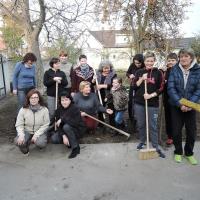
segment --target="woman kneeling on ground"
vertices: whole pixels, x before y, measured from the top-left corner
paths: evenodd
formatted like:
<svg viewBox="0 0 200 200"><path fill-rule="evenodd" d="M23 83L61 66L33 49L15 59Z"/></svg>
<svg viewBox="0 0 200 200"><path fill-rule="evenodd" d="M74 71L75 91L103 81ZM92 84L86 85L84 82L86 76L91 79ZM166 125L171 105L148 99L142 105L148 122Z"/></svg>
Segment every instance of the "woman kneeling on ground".
<svg viewBox="0 0 200 200"><path fill-rule="evenodd" d="M79 86L79 90L80 92L75 94L73 98L76 105L80 108L81 112L81 115L85 123L88 130L94 133L96 128L97 128L97 122L93 119L87 116L87 114L92 116L95 117L96 117L98 112L109 113L107 114L111 114L114 112L110 109L107 109L101 105L98 99L96 94L91 92L90 82L86 81L82 81Z"/></svg>
<svg viewBox="0 0 200 200"><path fill-rule="evenodd" d="M21 108L18 114L16 122L17 137L15 138L15 142L17 146L19 146L20 149L23 154L29 154L29 146L32 142L33 143L40 148L42 148L46 147L47 142L46 129L48 128L49 122L49 113L47 108L46 108L42 98L39 91L35 89L31 89L33 90L29 91L26 97L24 106Z"/></svg>
<svg viewBox="0 0 200 200"><path fill-rule="evenodd" d="M73 100L69 92L67 91L63 91L60 95L60 102L61 106L55 111L56 125L58 128L57 135L56 133L51 136L52 143L63 143L67 146L72 148L72 151L68 158L73 158L77 156L80 152L79 142L78 141L79 137L83 134L85 130L85 126L80 114L80 110L74 105Z"/></svg>

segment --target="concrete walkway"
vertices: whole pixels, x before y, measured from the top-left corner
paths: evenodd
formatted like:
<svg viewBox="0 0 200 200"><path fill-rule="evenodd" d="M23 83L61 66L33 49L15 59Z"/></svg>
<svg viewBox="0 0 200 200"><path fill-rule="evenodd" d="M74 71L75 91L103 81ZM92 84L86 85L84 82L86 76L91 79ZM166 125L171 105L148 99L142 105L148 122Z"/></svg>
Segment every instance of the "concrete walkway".
<svg viewBox="0 0 200 200"><path fill-rule="evenodd" d="M136 143L125 143L123 144L105 144L81 145L81 153L77 158L70 160L67 157L69 150L62 145L50 145L44 150L40 150L36 148L32 147L29 156L25 156L20 153L17 147L13 145L0 145L0 200L200 200L200 165L192 166L185 160L179 164L175 163L172 158L173 148L165 151L167 159L158 158L153 160L148 160L144 161L138 160L136 148ZM195 150L196 157L200 162L200 143L196 143Z"/></svg>

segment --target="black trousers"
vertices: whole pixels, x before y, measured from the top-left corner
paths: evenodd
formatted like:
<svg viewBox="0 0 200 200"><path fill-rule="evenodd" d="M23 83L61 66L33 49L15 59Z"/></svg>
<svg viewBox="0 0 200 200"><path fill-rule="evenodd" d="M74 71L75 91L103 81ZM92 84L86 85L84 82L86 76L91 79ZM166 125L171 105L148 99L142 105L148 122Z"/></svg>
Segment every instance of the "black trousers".
<svg viewBox="0 0 200 200"><path fill-rule="evenodd" d="M60 129L60 131L53 134L52 133L51 140L53 144L58 144L63 143L63 141L62 134L64 133L67 137L69 141L69 143L72 149L73 149L79 146L78 138L75 132L77 131L74 128L67 124L65 124L62 129L61 131Z"/></svg>
<svg viewBox="0 0 200 200"><path fill-rule="evenodd" d="M172 139L173 135L172 134L172 125L171 110L171 106L168 102L168 100L164 100L163 102L165 113L165 123L166 133L169 139Z"/></svg>
<svg viewBox="0 0 200 200"><path fill-rule="evenodd" d="M132 119L130 120L134 119L134 101L133 90L134 92L133 86L130 86L129 90L129 94L128 109L129 119Z"/></svg>
<svg viewBox="0 0 200 200"><path fill-rule="evenodd" d="M196 135L196 112L193 110L192 110L188 112L182 112L179 108L172 106L171 109L172 124L173 132L173 141L175 148L175 149L174 153L177 154L181 155L183 154L182 141L182 129L185 124L186 134L186 140L184 148L184 152L186 156L190 156L193 155L193 151Z"/></svg>

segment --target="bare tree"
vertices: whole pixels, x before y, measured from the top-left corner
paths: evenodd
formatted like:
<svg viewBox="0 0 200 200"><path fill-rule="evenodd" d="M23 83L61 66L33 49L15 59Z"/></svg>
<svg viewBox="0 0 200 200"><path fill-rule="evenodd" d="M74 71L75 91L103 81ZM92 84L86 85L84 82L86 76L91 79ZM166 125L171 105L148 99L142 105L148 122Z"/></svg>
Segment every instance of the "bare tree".
<svg viewBox="0 0 200 200"><path fill-rule="evenodd" d="M37 17L31 18L30 7L29 1L27 0L16 0L14 1L1 1L0 4L0 9L3 11L4 15L10 16L13 20L23 28L28 51L32 52L36 55L37 59L37 84L38 88L42 88L42 80L43 70L41 56L39 46L39 35L42 29L43 25L45 21L45 14L46 16L44 0L38 0L38 2L39 8Z"/></svg>
<svg viewBox="0 0 200 200"><path fill-rule="evenodd" d="M100 14L103 22L108 21L112 21L120 23L123 30L127 33L131 33L133 40L133 46L138 54L139 53L143 52L145 48L145 43L150 42L148 47L152 45L159 49L165 48L165 39L168 37L175 38L179 32L179 28L184 19L186 8L191 4L190 0L153 0L97 0L97 8L101 8L104 12Z"/></svg>
<svg viewBox="0 0 200 200"><path fill-rule="evenodd" d="M27 50L32 52L36 54L38 60L37 63L37 84L38 88L42 89L43 87L42 78L43 80L43 70L40 49L40 43L39 36L41 32L47 31L42 36L48 38L48 42L51 42L64 36L73 42L84 31L85 27L92 16L93 12L94 0L73 0L69 1L61 0L56 1L44 0L14 0L16 1L8 0L1 0L0 5L0 11L2 11L2 15L8 16L23 28L25 39L27 46ZM41 39L44 40L44 38Z"/></svg>

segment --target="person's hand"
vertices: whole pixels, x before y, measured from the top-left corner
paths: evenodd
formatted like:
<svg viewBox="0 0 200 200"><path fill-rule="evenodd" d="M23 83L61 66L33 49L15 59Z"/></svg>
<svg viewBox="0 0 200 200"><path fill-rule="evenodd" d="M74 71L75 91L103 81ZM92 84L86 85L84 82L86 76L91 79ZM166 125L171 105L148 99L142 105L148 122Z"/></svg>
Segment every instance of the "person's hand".
<svg viewBox="0 0 200 200"><path fill-rule="evenodd" d="M105 97L104 102L107 102L108 98L106 98Z"/></svg>
<svg viewBox="0 0 200 200"><path fill-rule="evenodd" d="M73 98L75 94L75 92L72 92L71 95Z"/></svg>
<svg viewBox="0 0 200 200"><path fill-rule="evenodd" d="M68 146L70 146L69 141L66 135L63 135L63 143Z"/></svg>
<svg viewBox="0 0 200 200"><path fill-rule="evenodd" d="M106 112L111 115L112 113L113 115L113 110L109 109L106 109Z"/></svg>
<svg viewBox="0 0 200 200"><path fill-rule="evenodd" d="M17 90L13 90L13 94L16 95L17 95Z"/></svg>
<svg viewBox="0 0 200 200"><path fill-rule="evenodd" d="M99 90L105 87L104 86L103 84L99 84L101 85L97 85L96 88Z"/></svg>
<svg viewBox="0 0 200 200"><path fill-rule="evenodd" d="M25 140L24 134L23 136L20 135L19 137L18 135L17 144L20 145L24 144Z"/></svg>
<svg viewBox="0 0 200 200"><path fill-rule="evenodd" d="M135 78L134 74L130 74L129 77L131 79Z"/></svg>
<svg viewBox="0 0 200 200"><path fill-rule="evenodd" d="M61 119L60 119L56 122L56 126L59 127L61 122Z"/></svg>
<svg viewBox="0 0 200 200"><path fill-rule="evenodd" d="M32 143L35 143L38 137L34 134L31 140Z"/></svg>
<svg viewBox="0 0 200 200"><path fill-rule="evenodd" d="M88 115L86 113L81 111L81 116L84 117Z"/></svg>
<svg viewBox="0 0 200 200"><path fill-rule="evenodd" d="M147 73L143 74L142 78L143 80L147 80Z"/></svg>
<svg viewBox="0 0 200 200"><path fill-rule="evenodd" d="M147 100L153 97L152 96L152 95L147 93L145 94L144 95L144 99Z"/></svg>
<svg viewBox="0 0 200 200"><path fill-rule="evenodd" d="M182 105L181 108L182 113L183 112L187 112L192 110L192 109L186 106Z"/></svg>
<svg viewBox="0 0 200 200"><path fill-rule="evenodd" d="M61 83L62 77L54 77L53 80L59 83Z"/></svg>

